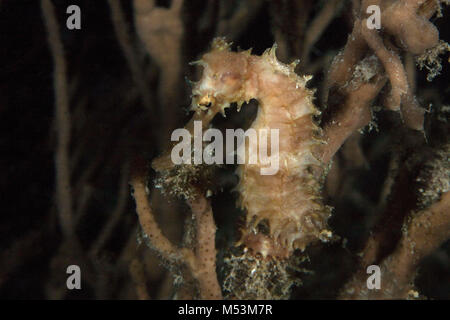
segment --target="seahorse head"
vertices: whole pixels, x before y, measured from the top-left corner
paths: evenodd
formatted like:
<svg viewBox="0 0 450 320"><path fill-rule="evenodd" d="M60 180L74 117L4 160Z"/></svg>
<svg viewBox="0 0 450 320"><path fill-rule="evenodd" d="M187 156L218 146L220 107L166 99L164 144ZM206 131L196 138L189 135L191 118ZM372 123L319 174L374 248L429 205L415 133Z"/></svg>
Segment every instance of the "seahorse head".
<svg viewBox="0 0 450 320"><path fill-rule="evenodd" d="M194 97L198 105L202 106L206 106L217 103L222 104L246 100L245 95L246 94L245 85L247 77L248 61L250 54L244 55L229 50L229 44L225 42L222 38L215 40L212 46L212 50L203 56L202 59L194 63L204 67L200 81L196 85L193 91Z"/></svg>

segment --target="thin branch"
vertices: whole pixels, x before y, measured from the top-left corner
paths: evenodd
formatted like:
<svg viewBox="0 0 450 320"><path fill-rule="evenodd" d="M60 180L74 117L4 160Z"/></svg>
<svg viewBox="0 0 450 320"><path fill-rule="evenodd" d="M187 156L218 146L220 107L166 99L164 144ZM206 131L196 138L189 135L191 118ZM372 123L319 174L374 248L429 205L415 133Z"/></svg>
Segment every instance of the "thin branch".
<svg viewBox="0 0 450 320"><path fill-rule="evenodd" d="M117 204L107 223L94 243L91 247L89 254L91 257L95 257L110 237L115 228L120 220L122 215L125 210L128 198L128 183L129 173L128 164L125 164L122 170L121 177L119 183L119 189L117 199L118 199Z"/></svg>
<svg viewBox="0 0 450 320"><path fill-rule="evenodd" d="M189 203L196 220L196 247L195 252L196 260L195 269L191 270L199 284L199 288L201 299L222 299L221 289L217 279L216 268L216 256L215 239L216 227L214 221L211 207L207 199L202 196L198 196L196 200Z"/></svg>
<svg viewBox="0 0 450 320"><path fill-rule="evenodd" d="M137 212L140 224L145 234L148 238L153 248L166 260L172 262L177 262L181 257L180 251L164 236L155 219L149 202L146 190L146 185L144 175L139 172L133 172L131 179L131 185L133 188Z"/></svg>
<svg viewBox="0 0 450 320"><path fill-rule="evenodd" d="M41 6L48 35L48 40L54 63L54 81L55 103L55 109L57 136L57 142L55 158L56 176L56 193L59 218L62 230L64 234L67 238L71 238L74 234L72 218L72 205L70 175L70 160L69 155L71 123L66 69L67 69L62 41L59 36L59 25L55 15L53 4L50 0L41 0Z"/></svg>
<svg viewBox="0 0 450 320"><path fill-rule="evenodd" d="M391 83L391 92L388 98L386 106L390 109L396 111L400 110L403 119L408 126L414 129L419 130L423 130L424 110L419 107L408 84L408 81L405 69L402 62L397 54L387 49L384 45L382 40L375 30L370 30L367 28L362 27L362 33L369 46L375 53L382 63ZM364 24L366 20L362 22Z"/></svg>
<svg viewBox="0 0 450 320"><path fill-rule="evenodd" d="M368 290L366 282L368 276L365 271L365 265L345 286L340 295L340 299L405 299L411 297L418 297L418 293L414 289L413 283L418 265L423 258L431 253L435 250L446 240L450 238L450 192L447 192L442 195L440 200L428 208L419 212L410 214L403 226L403 235L395 251L380 264L381 275L382 277L380 290ZM367 245L366 250L372 251L377 249ZM376 254L372 254L365 255L374 258ZM364 262L368 264L367 258Z"/></svg>
<svg viewBox="0 0 450 320"><path fill-rule="evenodd" d="M147 290L146 285L146 279L143 265L141 264L139 260L135 258L130 263L129 268L129 272L133 281L136 290L136 294L139 300L150 300L150 297Z"/></svg>
<svg viewBox="0 0 450 320"><path fill-rule="evenodd" d="M341 0L328 0L325 4L321 11L316 16L309 26L305 34L305 38L303 46L302 58L300 62L302 66L306 66L309 61L309 55L312 47L317 41L333 19L339 11L340 7L344 2Z"/></svg>
<svg viewBox="0 0 450 320"><path fill-rule="evenodd" d="M233 9L235 10L230 18L227 19L223 18L218 22L216 36L226 36L230 40L234 40L238 39L241 34L246 30L248 26L254 19L260 11L264 3L263 1L255 0L249 0L245 1L241 1L238 7ZM226 2L221 2L222 6L221 5L222 16L223 14L224 5L226 5Z"/></svg>
<svg viewBox="0 0 450 320"><path fill-rule="evenodd" d="M427 209L421 211L410 216L404 228L402 240L391 258L393 268L395 265L395 271L397 274L397 278L407 282L414 273L419 263L423 258L431 253L441 245L446 240L450 238L450 192L447 192L442 195L441 200L437 202Z"/></svg>
<svg viewBox="0 0 450 320"><path fill-rule="evenodd" d="M365 83L350 93L347 98L340 113L336 115L332 122L326 124L324 130L327 144L322 148L321 161L327 163L331 160L333 156L340 148L347 139L355 131L367 125L371 120L370 105L371 101L375 98L385 83L384 77L378 77L373 83Z"/></svg>
<svg viewBox="0 0 450 320"><path fill-rule="evenodd" d="M117 0L107 0L111 11L111 15L117 38L122 49L127 62L132 74L135 83L140 93L144 105L148 110L152 110L151 99L148 88L146 86L146 79L142 67L139 63L139 60L130 37L127 24L119 1Z"/></svg>

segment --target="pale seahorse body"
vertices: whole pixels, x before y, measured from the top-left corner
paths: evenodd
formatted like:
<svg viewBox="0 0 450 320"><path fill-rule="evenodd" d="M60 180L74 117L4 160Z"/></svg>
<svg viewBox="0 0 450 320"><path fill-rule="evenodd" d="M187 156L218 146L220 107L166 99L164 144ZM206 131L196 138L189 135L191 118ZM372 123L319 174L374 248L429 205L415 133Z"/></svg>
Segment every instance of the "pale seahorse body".
<svg viewBox="0 0 450 320"><path fill-rule="evenodd" d="M244 232L257 234L256 227L260 221L267 221L270 229L269 238L290 252L298 248L303 250L306 245L318 239L328 239L331 233L327 229L327 221L331 210L322 204L318 179L311 174L311 168L322 165L314 156L314 148L321 143L319 130L312 117L319 113L312 101L314 92L305 87L308 77L300 77L294 72L295 64L287 65L278 61L275 54L276 45L260 56L252 55L249 51L239 52L232 52L224 39L215 39L211 51L204 55L198 63L204 67L200 81L193 87L193 107L197 112L197 120L204 116L210 119L234 102L240 107L243 103L255 98L259 104L258 112L251 129L279 129L279 171L273 175L261 175L261 164L251 164L247 163L240 165L237 171L240 181L236 189L240 192L239 205L247 211L247 224Z"/></svg>

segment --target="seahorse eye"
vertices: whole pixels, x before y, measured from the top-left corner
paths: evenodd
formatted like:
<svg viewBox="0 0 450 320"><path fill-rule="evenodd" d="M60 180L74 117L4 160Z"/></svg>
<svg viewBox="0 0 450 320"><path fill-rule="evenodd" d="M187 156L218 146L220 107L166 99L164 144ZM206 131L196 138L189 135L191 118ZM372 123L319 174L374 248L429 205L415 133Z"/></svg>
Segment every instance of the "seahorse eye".
<svg viewBox="0 0 450 320"><path fill-rule="evenodd" d="M209 94L202 95L204 96L199 97L198 101L198 105L203 107L208 108L213 104L215 100L213 96Z"/></svg>

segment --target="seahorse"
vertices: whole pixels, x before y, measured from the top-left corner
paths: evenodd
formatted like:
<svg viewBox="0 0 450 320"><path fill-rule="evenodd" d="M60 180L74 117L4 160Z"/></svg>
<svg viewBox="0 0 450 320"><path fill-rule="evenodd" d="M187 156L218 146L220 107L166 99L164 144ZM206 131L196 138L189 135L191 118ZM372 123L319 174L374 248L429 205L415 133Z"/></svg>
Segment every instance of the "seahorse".
<svg viewBox="0 0 450 320"><path fill-rule="evenodd" d="M259 105L256 117L251 126L254 130L267 129L279 129L279 170L275 175L261 175L261 163L253 164L246 162L238 167L239 184L236 188L240 195L238 205L247 211L246 222L240 243L245 243L248 247L265 256L270 255L288 256L296 249L304 250L308 244L319 239L326 241L331 237L331 233L327 228L327 220L330 215L330 209L322 203L319 179L312 172L314 167L324 166L314 155L316 147L322 143L320 130L313 117L320 113L313 103L314 92L305 86L310 76L299 77L294 71L297 61L289 65L281 63L276 56L276 44L260 56L251 54L251 50L238 52L233 52L224 38L216 38L213 42L211 50L198 61L193 63L204 67L200 80L194 84L192 92L192 108L195 114L186 128L192 130L194 120L202 120L205 127L218 112L224 113L231 103L237 103L239 111L243 103L255 98ZM257 226L264 221L270 230L266 235L259 232Z"/></svg>

